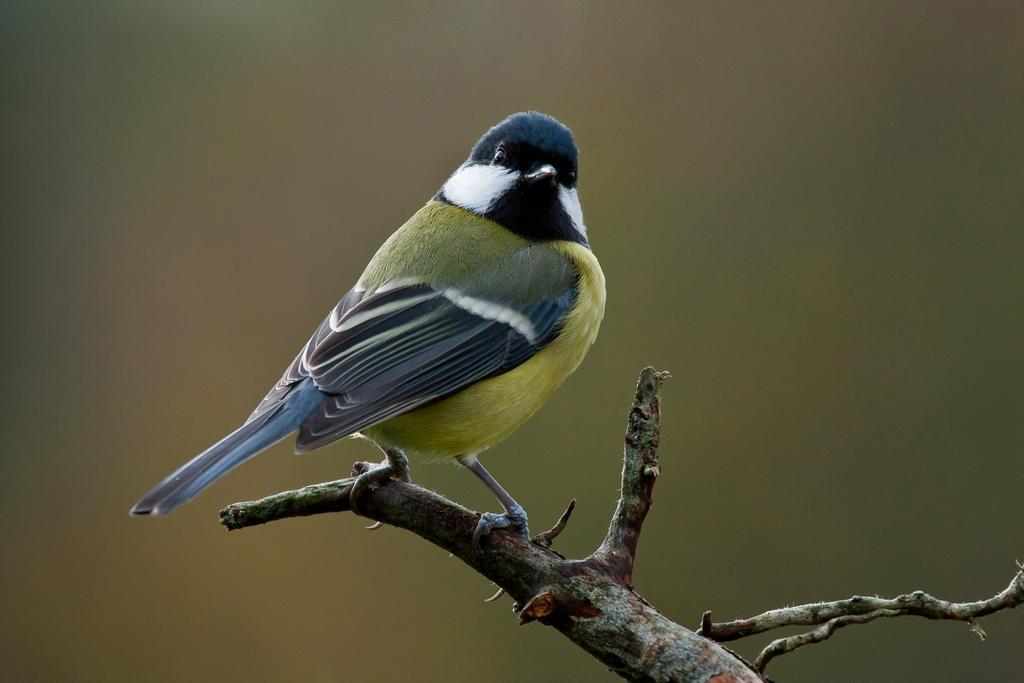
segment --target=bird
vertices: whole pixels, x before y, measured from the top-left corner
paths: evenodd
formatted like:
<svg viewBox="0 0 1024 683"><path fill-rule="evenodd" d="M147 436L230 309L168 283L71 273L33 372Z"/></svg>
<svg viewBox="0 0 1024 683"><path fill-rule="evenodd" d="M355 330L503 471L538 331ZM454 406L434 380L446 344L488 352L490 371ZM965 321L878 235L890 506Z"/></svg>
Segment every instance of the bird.
<svg viewBox="0 0 1024 683"><path fill-rule="evenodd" d="M238 465L296 431L295 452L308 452L344 437L359 436L373 441L387 457L355 480L350 496L353 510L370 485L388 478L410 480L409 454L421 459L453 461L471 471L495 494L504 512L481 514L473 533L473 543L499 528L530 536L526 512L482 465L479 456L522 426L579 366L598 335L606 304L605 277L590 245L578 193L578 149L571 130L551 115L529 110L508 116L485 132L435 195L383 243L354 285L329 312L282 375L243 424L159 482L131 508L131 515L160 516L170 512Z"/></svg>

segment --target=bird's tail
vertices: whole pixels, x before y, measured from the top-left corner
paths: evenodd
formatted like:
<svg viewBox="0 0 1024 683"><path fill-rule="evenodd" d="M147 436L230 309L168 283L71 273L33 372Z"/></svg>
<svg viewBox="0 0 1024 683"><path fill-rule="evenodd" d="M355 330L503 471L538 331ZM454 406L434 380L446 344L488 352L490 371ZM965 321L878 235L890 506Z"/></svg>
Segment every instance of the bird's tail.
<svg viewBox="0 0 1024 683"><path fill-rule="evenodd" d="M313 411L322 404L325 397L315 386L311 379L307 378L296 385L277 408L244 424L171 474L150 490L129 512L133 515L163 515L191 499L206 487L238 465L294 432Z"/></svg>

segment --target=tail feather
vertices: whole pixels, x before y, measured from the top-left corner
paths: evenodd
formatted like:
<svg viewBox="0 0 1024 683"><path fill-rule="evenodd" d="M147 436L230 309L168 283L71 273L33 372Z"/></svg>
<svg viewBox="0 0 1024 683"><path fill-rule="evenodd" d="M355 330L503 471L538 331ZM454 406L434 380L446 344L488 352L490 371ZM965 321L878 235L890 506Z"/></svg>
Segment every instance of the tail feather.
<svg viewBox="0 0 1024 683"><path fill-rule="evenodd" d="M296 385L277 409L244 424L171 474L150 490L129 512L133 515L163 515L191 499L203 489L235 467L294 432L311 413L323 403L325 397L308 378Z"/></svg>

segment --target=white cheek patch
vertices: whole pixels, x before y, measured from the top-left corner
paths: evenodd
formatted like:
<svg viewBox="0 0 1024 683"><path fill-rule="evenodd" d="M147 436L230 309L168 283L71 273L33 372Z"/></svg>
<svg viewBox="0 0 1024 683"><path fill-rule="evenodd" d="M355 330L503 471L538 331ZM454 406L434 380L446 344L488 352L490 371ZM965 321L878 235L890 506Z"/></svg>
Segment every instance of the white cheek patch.
<svg viewBox="0 0 1024 683"><path fill-rule="evenodd" d="M559 196L560 202L564 210L571 220L576 231L586 239L587 233L583 218L582 210L578 195L576 188L559 187Z"/></svg>
<svg viewBox="0 0 1024 683"><path fill-rule="evenodd" d="M518 173L500 166L471 164L464 164L447 180L442 190L445 197L451 203L479 214L484 214L516 181Z"/></svg>

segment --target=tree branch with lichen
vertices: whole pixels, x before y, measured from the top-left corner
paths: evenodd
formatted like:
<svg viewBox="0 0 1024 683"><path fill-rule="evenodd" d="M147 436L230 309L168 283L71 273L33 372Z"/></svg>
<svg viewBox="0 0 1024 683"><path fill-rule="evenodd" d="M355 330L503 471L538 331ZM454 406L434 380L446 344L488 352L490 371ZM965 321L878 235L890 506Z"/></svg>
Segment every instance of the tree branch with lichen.
<svg viewBox="0 0 1024 683"><path fill-rule="evenodd" d="M866 596L856 596L843 600L813 603L770 610L754 617L716 624L712 620L710 611L704 612L698 633L720 642L734 640L782 627L815 625L819 627L808 632L772 641L756 658L752 666L761 672L774 657L829 638L838 629L849 625L867 623L876 619L903 616L918 616L934 620L955 620L967 622L971 628L982 640L988 636L975 619L1024 604L1024 567L1018 562L1018 570L1006 588L987 600L957 603L938 599L922 591L917 591L890 599Z"/></svg>
<svg viewBox="0 0 1024 683"><path fill-rule="evenodd" d="M479 548L472 547L472 533L479 515L437 494L410 483L389 480L369 489L359 502L366 517L411 531L449 552L506 591L515 600L520 624L538 622L553 627L625 679L640 681L761 682L762 678L728 649L669 620L636 593L630 581L643 518L649 509L655 480L659 474L658 451L660 436L660 388L668 375L646 367L640 376L627 424L623 462L621 496L604 541L593 555L581 560L567 559L545 545L564 527L564 520L535 543L501 529L482 538ZM256 501L232 504L221 512L221 523L232 530L291 517L348 510L352 478L285 492ZM357 473L365 466L357 462Z"/></svg>
<svg viewBox="0 0 1024 683"><path fill-rule="evenodd" d="M764 682L761 672L773 656L828 638L837 628L882 617L917 614L931 618L961 618L935 614L964 614L968 620L1024 602L1024 579L1019 574L1009 588L990 600L977 603L945 603L920 592L894 599L862 598L776 610L745 620L714 625L708 611L698 632L691 631L663 616L634 590L632 577L642 524L651 507L654 485L662 469L657 455L660 442L660 388L669 375L646 368L641 372L626 428L620 495L604 540L590 556L581 560L567 559L549 547L565 527L574 506L574 500L552 529L529 540L501 529L483 538L478 549L472 546L472 532L480 515L431 491L407 482L388 480L372 486L360 499L360 512L375 521L409 530L457 557L500 587L493 601L506 592L514 599L520 625L535 621L551 626L627 680L707 683ZM259 500L232 504L220 512L221 523L230 531L292 517L350 510L351 477L275 494ZM778 627L798 624L819 626L809 633L775 641L751 664L718 643ZM355 463L352 476L365 472L368 463Z"/></svg>

